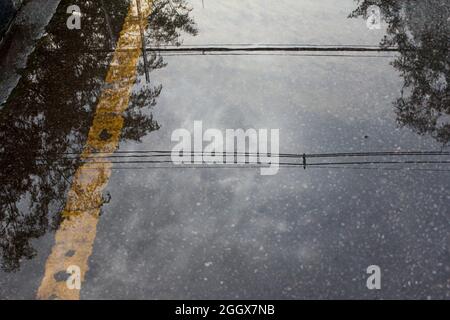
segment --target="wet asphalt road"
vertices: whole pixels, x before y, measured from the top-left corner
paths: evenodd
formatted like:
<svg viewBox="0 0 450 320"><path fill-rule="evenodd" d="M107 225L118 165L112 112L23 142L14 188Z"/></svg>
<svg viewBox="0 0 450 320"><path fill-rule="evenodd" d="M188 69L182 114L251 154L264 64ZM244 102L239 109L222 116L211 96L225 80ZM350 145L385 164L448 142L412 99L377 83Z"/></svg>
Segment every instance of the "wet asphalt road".
<svg viewBox="0 0 450 320"><path fill-rule="evenodd" d="M366 298L449 299L450 285L450 254L449 171L423 171L421 166L407 165L411 170L393 170L396 166L375 166L335 168L281 168L276 176L261 176L257 169L180 169L156 168L136 169L129 165L116 165L105 191L112 199L103 205L89 267L81 292L81 299L357 299ZM406 75L390 63L404 52L351 56L234 55L162 55L165 66L151 64L151 88L163 88L153 96L155 103L145 100L143 107L127 118L118 151L171 150L171 133L178 128L192 129L194 121L202 120L204 128L279 128L281 153L311 153L445 150L445 128L433 127L415 112L399 113L395 104L401 95ZM1 121L25 120L32 109L53 111L42 115L47 121L44 127L2 127L2 135L13 141L3 149L27 155L25 163L33 160L24 147L31 143L39 150L47 150L55 159L43 172L30 165L11 166L16 175L64 180L50 173L56 166L70 176L78 164L62 162L58 155L66 149L79 154L85 141L108 64L111 50L92 56L81 51L97 46L107 48L110 43L87 39L72 45L57 24L63 22L66 2L62 2L46 31L62 42L64 63L49 67L43 59L39 46L28 62L25 75L3 108ZM198 35L181 34L184 45L257 44L377 45L386 33L386 24L379 30L367 30L363 17L347 18L357 7L356 1L297 1L285 0L274 6L272 1L204 1L189 1L193 7L191 15L198 29ZM3 259L15 261L15 269L0 272L0 298L35 298L54 240L54 229L47 222L25 221L31 227L11 239L4 237L2 241ZM15 184L18 210L25 215L56 216L64 203L69 182L60 182L57 192L49 192L46 184ZM445 122L448 116L448 47L445 43L438 56L429 55L425 49L418 58L442 62L433 70L438 89L422 89L428 96L419 102L408 100L409 105L424 104L432 97L442 115L435 122ZM448 3L430 0L423 6L406 5L407 20L417 40L432 20L439 22L449 11ZM371 291L366 288L366 267L377 264L382 269L382 290ZM24 239L30 239L36 255L18 259L9 249ZM119 34L127 6L109 7L115 37ZM138 94L148 89L141 64L133 91ZM437 44L439 35L448 36L449 24L433 29ZM150 27L148 46L166 45L163 37L158 42ZM89 12L102 26L103 12L93 8ZM32 141L32 135L45 130L44 143ZM85 68L79 77L69 75L78 66ZM93 30L105 34L109 31L91 23ZM12 198L5 187L1 201ZM43 95L28 93L35 85ZM70 49L78 48L78 57L76 61ZM4 163L11 164L11 156L3 156ZM45 75L34 82L31 74ZM2 171L2 178L11 177L10 172ZM423 88L423 79L419 77L417 86ZM14 150L14 139L18 140L19 150ZM449 169L444 164L431 169Z"/></svg>

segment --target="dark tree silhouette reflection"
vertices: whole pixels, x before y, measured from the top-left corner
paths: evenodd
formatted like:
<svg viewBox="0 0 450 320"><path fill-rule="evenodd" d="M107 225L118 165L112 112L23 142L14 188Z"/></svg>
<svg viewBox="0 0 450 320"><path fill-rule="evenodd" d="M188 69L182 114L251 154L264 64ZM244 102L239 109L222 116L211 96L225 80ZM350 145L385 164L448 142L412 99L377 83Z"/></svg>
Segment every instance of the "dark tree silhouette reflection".
<svg viewBox="0 0 450 320"><path fill-rule="evenodd" d="M189 15L191 11L185 0L161 0L156 2L155 0L150 18L151 41L158 45L163 44L181 45L180 36L182 32L196 36L198 32L194 21Z"/></svg>
<svg viewBox="0 0 450 320"><path fill-rule="evenodd" d="M368 8L372 5L378 5L382 13L382 17L388 25L386 34L380 46L397 46L400 54L392 64L401 74L404 79L404 85L400 96L394 103L396 110L398 122L413 129L417 133L430 135L443 144L448 144L450 140L450 27L449 19L450 15L450 2L446 0L425 0L417 1L395 0L358 0L358 7L349 17L364 17Z"/></svg>
<svg viewBox="0 0 450 320"><path fill-rule="evenodd" d="M0 253L2 257L2 270L9 272L19 270L22 260L33 258L36 253L31 241L58 227L61 213L65 205L66 194L71 184L73 174L80 164L80 155L87 138L112 54L111 46L119 34L130 3L128 0L93 1L71 0L62 0L55 15L46 30L47 34L40 40L22 73L21 80L4 105L0 106ZM163 85L138 84L131 97L129 107L123 115L124 123L121 139L139 141L142 137L159 128L159 124L153 118L151 110L155 107ZM183 32L195 35L197 31L183 0L161 1L155 0L155 13L150 18L150 26L158 32L148 32L151 42L180 44L179 36ZM81 30L69 31L66 27L66 7L74 4L79 6L85 18ZM165 64L162 58L155 53L149 53L148 71L163 68ZM137 72L144 73L140 64Z"/></svg>

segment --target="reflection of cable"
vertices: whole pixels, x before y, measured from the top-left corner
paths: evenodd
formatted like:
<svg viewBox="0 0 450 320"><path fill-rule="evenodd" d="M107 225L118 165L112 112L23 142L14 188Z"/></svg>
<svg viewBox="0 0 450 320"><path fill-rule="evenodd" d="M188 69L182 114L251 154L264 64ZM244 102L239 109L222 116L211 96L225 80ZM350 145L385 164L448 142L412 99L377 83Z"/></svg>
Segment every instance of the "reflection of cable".
<svg viewBox="0 0 450 320"><path fill-rule="evenodd" d="M214 166L210 165L206 165L182 165L178 166L174 165L166 166L158 166L154 165L150 166L128 166L122 167L114 166L110 169L115 170L138 170L161 169L255 169L268 168L263 166L253 165L243 165L239 164L231 165L218 165ZM411 171L434 172L440 172L438 173L446 172L450 173L450 169L426 168L400 168L378 167L356 167L334 166L315 166L310 169L333 169L356 170L363 170L396 171L403 171L407 172ZM89 166L83 169L90 170L104 169L104 167ZM291 166L279 165L279 168L288 169L298 169L297 167Z"/></svg>
<svg viewBox="0 0 450 320"><path fill-rule="evenodd" d="M366 48L380 48L380 45L360 44L320 44L298 43L210 43L208 44L189 44L175 45L169 44L165 45L161 45L157 48L169 48L200 47L325 47L343 47ZM386 48L395 49L398 47L393 46L389 46Z"/></svg>
<svg viewBox="0 0 450 320"><path fill-rule="evenodd" d="M215 52L237 52L241 51L248 52L268 52L272 51L281 52L352 52L396 52L399 50L394 47L389 47L373 46L369 47L357 46L347 46L309 45L302 46L290 45L284 45L280 46L272 45L253 45L247 46L243 45L223 46L209 45L211 46L181 46L151 47L147 47L145 51L160 52L192 52L196 53Z"/></svg>
<svg viewBox="0 0 450 320"><path fill-rule="evenodd" d="M245 55L280 56L303 56L307 57L316 56L321 57L325 56L336 57L378 57L390 58L393 56L387 55L348 54L343 52L358 52L362 53L373 52L396 52L399 50L395 47L383 47L372 45L332 45L292 44L209 44L205 45L199 45L165 46L146 48L146 52L156 52L163 56L201 56L206 55L229 56ZM342 52L339 54L332 54L334 53L323 54L323 52ZM304 52L321 52L314 54Z"/></svg>
<svg viewBox="0 0 450 320"><path fill-rule="evenodd" d="M95 169L95 165L112 164L114 169L148 169L157 168L164 164L163 168L246 168L263 168L271 165L270 158L277 157L278 164L272 163L284 168L321 168L338 169L385 170L401 170L440 171L447 172L446 168L428 167L422 167L426 165L450 165L450 160L435 159L421 159L389 160L385 158L398 157L444 157L448 159L450 152L436 151L394 151L360 152L321 153L307 154L295 153L262 154L247 152L228 152L206 153L202 151L197 152L193 151L174 153L179 156L186 156L189 161L195 156L217 156L227 160L222 164L211 161L191 161L177 166L172 160L173 151L151 150L153 151L138 150L136 151L118 151L113 154L92 151L92 156L84 157L70 152L53 155L56 159L79 161L79 164L84 164L91 169ZM383 158L381 159L354 161L335 161L340 158L361 158L359 157L372 158ZM48 158L37 155L36 160L38 165L48 165ZM258 161L258 156L266 157L267 161ZM380 165L391 165L391 167L376 167ZM399 165L409 165L409 167L398 168ZM244 158L242 162L237 161L239 156ZM308 159L323 160L312 162ZM125 165L125 167L117 167L117 165ZM423 166L415 169L414 166ZM144 165L137 168L136 165Z"/></svg>
<svg viewBox="0 0 450 320"><path fill-rule="evenodd" d="M353 46L345 45L341 46L321 45L235 45L231 46L217 45L207 45L205 46L196 45L192 46L172 46L154 47L146 48L146 52L155 52L162 56L204 56L208 55L227 56L254 56L258 55L265 56L284 56L325 57L353 57L376 58L391 58L394 56L386 55L373 55L363 54L369 52L381 53L384 52L397 52L398 48L392 47L368 46ZM348 52L360 53L362 54L350 54Z"/></svg>
<svg viewBox="0 0 450 320"><path fill-rule="evenodd" d="M227 162L223 163L207 162L208 161L197 162L193 161L183 164L174 164L172 160L139 160L117 161L99 161L90 159L92 160L81 162L88 167L95 169L91 166L106 164L118 165L155 165L168 164L167 168L177 167L182 168L189 168L193 167L202 168L206 166L209 168L226 168L230 167L243 168L265 168L271 165L275 165L281 167L302 168L304 169L314 167L324 168L329 166L331 168L337 168L341 166L349 168L348 166L372 165L419 165L432 164L437 165L446 164L450 164L450 161L417 160L401 161L370 161L336 162L326 162L304 163L287 162L271 163L270 161L266 163L258 161L253 162L249 161L245 161L244 163L234 162L234 158L232 164ZM422 168L420 169L434 170L439 168ZM146 168L156 168L153 166L147 166ZM416 169L414 168L402 168L405 169Z"/></svg>
<svg viewBox="0 0 450 320"><path fill-rule="evenodd" d="M145 48L146 53L154 53L160 56L253 56L257 55L266 56L293 56L316 57L351 57L386 58L393 58L398 50L395 48L368 47L348 46L343 46L338 47L330 46L311 46L291 47L287 46L267 47L256 47L244 48L246 47L234 48L212 47L208 49L203 47L191 47L188 49L184 47L169 47ZM105 48L89 48L83 52L94 53L112 53L113 51ZM120 52L125 52L135 50L135 48L126 48L128 49L114 50ZM60 54L57 50L47 50L49 54L53 52ZM365 54L367 52L380 53L371 55ZM381 55L390 51L393 55ZM73 51L72 54L80 54L80 51ZM354 54L344 53L346 52L354 52Z"/></svg>
<svg viewBox="0 0 450 320"><path fill-rule="evenodd" d="M371 157L375 156L379 157L386 156L450 156L450 151L378 151L374 152L348 152L326 153L313 153L309 154L297 153L267 153L267 156L286 158L301 158L304 156L307 158L326 158L349 157ZM168 150L136 150L134 151L116 151L113 155L109 155L109 153L93 151L89 153L95 155L88 158L102 158L102 154L104 158L129 158L152 157L162 157L171 156L172 154L187 155L208 155L212 154L201 151L195 151L175 152ZM217 152L214 154L223 156L234 155L256 156L261 155L261 153L241 152ZM64 153L58 153L53 156L67 157L65 156L79 156L79 153L71 152L66 152ZM8 153L2 153L6 155Z"/></svg>
<svg viewBox="0 0 450 320"><path fill-rule="evenodd" d="M352 54L308 54L296 53L298 54L292 53L266 53L262 52L254 53L246 53L243 52L239 53L160 53L160 56L168 57L195 56L281 56L304 57L349 57L372 58L390 58L395 57L388 55L374 55Z"/></svg>
<svg viewBox="0 0 450 320"><path fill-rule="evenodd" d="M420 160L411 160L407 161L364 161L342 162L329 162L307 163L306 167L316 166L335 165L356 165L389 164L450 164L450 161L446 161ZM84 161L83 163L90 164L149 164L173 163L173 160L139 160L117 161L101 161L92 160L88 161ZM306 166L302 163L284 162L280 162L279 165L292 166L299 166L303 167ZM210 162L191 162L188 164L206 164L215 165L218 163ZM242 164L242 165L254 163L246 160L245 163L233 162L235 164ZM267 163L260 162L254 162L257 164L261 165L265 165ZM269 162L267 165L271 164Z"/></svg>
<svg viewBox="0 0 450 320"><path fill-rule="evenodd" d="M308 156L317 156L340 155L350 156L353 155L417 155L450 155L450 151L385 151L378 151L376 152L355 152L327 153L305 154ZM123 150L119 150L114 152L115 154L148 153L168 154L172 154L174 152L171 150L135 150L129 151ZM224 154L230 153L233 154L257 154L259 153L239 152L220 152ZM80 153L72 152L65 152L61 153L55 153L58 155L70 155L74 154L77 155ZM202 151L186 151L184 153L191 154L195 154L206 153ZM299 155L296 153L283 153L275 154L272 155ZM106 152L90 151L90 153L95 154L110 154Z"/></svg>

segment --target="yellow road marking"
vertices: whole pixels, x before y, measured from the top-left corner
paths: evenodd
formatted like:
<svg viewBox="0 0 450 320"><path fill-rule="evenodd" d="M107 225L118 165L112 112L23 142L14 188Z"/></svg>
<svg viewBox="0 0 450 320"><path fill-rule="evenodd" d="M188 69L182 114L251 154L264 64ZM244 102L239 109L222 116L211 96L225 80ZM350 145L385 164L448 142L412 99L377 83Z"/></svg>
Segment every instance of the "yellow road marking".
<svg viewBox="0 0 450 320"><path fill-rule="evenodd" d="M111 156L117 149L124 120L122 115L128 106L131 91L136 79L136 70L141 51L142 44L140 32L140 22L146 28L148 24L147 19L151 12L152 0L146 1L141 1L141 17L138 19L137 0L133 0L130 5L106 79L106 88L102 92L88 137L86 145L81 156L85 162L75 173L71 187L69 191L64 211L62 212L63 220L55 236L55 243L47 260L45 268L45 273L37 294L37 299L53 299L76 300L80 299L80 290L67 288L66 281L60 281L54 276L62 272L65 273L69 266L74 265L81 269L81 280L83 283L88 267L88 260L92 252L102 201L102 193L110 178L112 165L110 162L94 163L96 152L101 152L103 156Z"/></svg>

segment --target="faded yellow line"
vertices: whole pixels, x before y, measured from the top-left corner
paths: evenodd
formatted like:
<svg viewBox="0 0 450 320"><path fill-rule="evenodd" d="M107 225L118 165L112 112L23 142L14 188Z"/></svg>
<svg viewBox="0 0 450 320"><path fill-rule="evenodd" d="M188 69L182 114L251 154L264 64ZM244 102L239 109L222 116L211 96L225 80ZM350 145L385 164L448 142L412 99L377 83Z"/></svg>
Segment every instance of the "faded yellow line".
<svg viewBox="0 0 450 320"><path fill-rule="evenodd" d="M66 204L62 213L63 219L55 235L55 243L46 262L45 273L37 294L37 299L53 299L76 300L80 298L80 289L69 289L65 280L61 281L57 274L65 273L70 266L76 266L80 268L81 283L85 280L85 275L88 270L88 260L92 252L102 202L102 193L110 178L112 166L111 162L95 163L96 153L101 152L103 157L112 155L117 149L124 121L122 114L127 109L131 91L136 79L136 70L141 51L142 44L140 32L140 23L146 28L148 24L147 19L151 11L152 0L141 0L141 18L138 17L137 0L132 0L107 74L105 88L102 92L83 152L81 156L85 162L75 173L71 187L68 193Z"/></svg>

